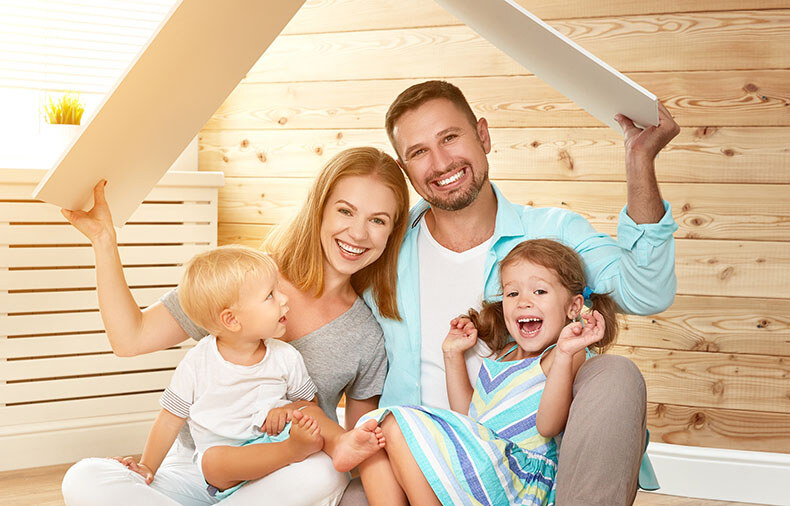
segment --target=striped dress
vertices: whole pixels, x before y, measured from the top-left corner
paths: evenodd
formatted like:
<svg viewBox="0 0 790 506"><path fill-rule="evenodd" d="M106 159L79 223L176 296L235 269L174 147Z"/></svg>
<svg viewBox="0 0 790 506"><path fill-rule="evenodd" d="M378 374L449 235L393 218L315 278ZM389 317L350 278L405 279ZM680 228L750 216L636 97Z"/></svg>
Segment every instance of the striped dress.
<svg viewBox="0 0 790 506"><path fill-rule="evenodd" d="M395 416L412 453L436 495L443 505L504 505L509 504L554 505L558 453L555 439L542 437L537 431L535 423L538 405L546 380L540 365L540 356L516 361L501 362L485 358L480 370L467 417L450 410L414 406L382 408L365 415L360 423L371 417L381 421L389 412Z"/></svg>

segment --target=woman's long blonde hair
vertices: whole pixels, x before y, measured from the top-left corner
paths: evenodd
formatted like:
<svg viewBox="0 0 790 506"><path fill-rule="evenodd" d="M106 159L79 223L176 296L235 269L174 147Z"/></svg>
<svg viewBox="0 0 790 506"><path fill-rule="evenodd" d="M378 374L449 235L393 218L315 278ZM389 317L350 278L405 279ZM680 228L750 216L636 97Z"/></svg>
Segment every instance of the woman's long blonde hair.
<svg viewBox="0 0 790 506"><path fill-rule="evenodd" d="M408 218L409 194L405 178L396 161L381 150L371 147L348 148L334 156L324 167L314 181L307 198L299 213L290 223L280 226L267 237L263 247L273 255L283 276L299 290L310 292L316 297L322 295L324 284L324 254L320 236L324 208L330 194L342 178L353 176L373 176L393 191L397 205L393 228L384 251L377 260L351 276L351 283L355 291L359 294L372 287L373 295L381 315L388 318L400 319L396 298L397 261Z"/></svg>

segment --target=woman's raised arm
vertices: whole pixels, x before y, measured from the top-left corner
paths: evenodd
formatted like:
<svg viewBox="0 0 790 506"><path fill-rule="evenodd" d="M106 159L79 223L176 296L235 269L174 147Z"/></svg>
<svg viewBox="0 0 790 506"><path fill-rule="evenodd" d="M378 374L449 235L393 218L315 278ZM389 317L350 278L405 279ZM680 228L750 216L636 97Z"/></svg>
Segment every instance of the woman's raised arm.
<svg viewBox="0 0 790 506"><path fill-rule="evenodd" d="M111 216L104 194L106 181L102 180L94 188L94 207L88 211L60 210L64 217L91 241L95 253L98 300L100 311L107 335L114 353L119 356L133 356L168 348L185 340L188 336L164 305L158 302L141 311L133 297L125 279L116 241L116 235Z"/></svg>

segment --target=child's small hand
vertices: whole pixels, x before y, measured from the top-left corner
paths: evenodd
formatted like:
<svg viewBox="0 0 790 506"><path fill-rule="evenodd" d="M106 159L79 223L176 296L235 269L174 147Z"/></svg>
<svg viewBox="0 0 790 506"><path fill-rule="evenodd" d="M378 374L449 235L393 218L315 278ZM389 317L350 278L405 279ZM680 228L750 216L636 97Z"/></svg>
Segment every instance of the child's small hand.
<svg viewBox="0 0 790 506"><path fill-rule="evenodd" d="M450 323L450 330L442 344L442 349L443 353L464 352L474 346L477 340L478 331L469 318L463 317L453 319Z"/></svg>
<svg viewBox="0 0 790 506"><path fill-rule="evenodd" d="M570 356L601 340L604 334L605 324L603 317L598 311L593 311L593 315L586 314L581 316L585 321L584 327L581 322L575 321L569 324L563 328L558 339L557 346L557 350Z"/></svg>
<svg viewBox="0 0 790 506"><path fill-rule="evenodd" d="M271 436L279 434L284 429L286 424L291 421L294 409L293 405L289 405L277 408L274 408L269 411L262 427L261 428L261 432L265 432Z"/></svg>
<svg viewBox="0 0 790 506"><path fill-rule="evenodd" d="M154 478L154 473L148 466L142 463L138 463L133 457L127 456L129 457L114 457L113 459L119 462L132 471L142 476L145 480L146 484L150 485Z"/></svg>

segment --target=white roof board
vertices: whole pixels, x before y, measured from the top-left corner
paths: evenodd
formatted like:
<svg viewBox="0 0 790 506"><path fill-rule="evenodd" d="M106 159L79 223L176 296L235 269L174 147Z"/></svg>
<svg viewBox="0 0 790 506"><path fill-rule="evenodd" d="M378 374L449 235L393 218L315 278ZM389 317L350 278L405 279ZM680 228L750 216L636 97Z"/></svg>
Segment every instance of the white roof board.
<svg viewBox="0 0 790 506"><path fill-rule="evenodd" d="M630 118L637 124L643 126L658 124L658 113L656 96L616 70L522 7L511 0L436 0L436 2L525 68L583 108L603 123L621 132L621 128L614 120L615 114L620 113Z"/></svg>
<svg viewBox="0 0 790 506"><path fill-rule="evenodd" d="M182 0L174 8L89 120L82 127L79 134L34 191L33 197L69 209L89 209L92 205L92 187L103 178L108 180L106 192L114 222L118 227L125 222L197 133L255 63L302 5L304 0Z"/></svg>

